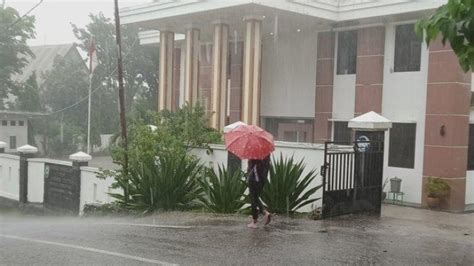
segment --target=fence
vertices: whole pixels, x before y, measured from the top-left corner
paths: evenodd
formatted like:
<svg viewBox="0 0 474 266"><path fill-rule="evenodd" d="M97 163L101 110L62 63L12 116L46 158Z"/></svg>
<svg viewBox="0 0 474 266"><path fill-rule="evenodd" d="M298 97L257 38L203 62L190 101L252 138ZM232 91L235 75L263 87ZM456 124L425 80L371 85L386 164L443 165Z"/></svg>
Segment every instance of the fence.
<svg viewBox="0 0 474 266"><path fill-rule="evenodd" d="M49 208L77 214L82 212L86 204L100 204L109 203L113 201L109 193L116 193L121 191L112 189L113 180L109 178L105 180L97 178L99 168L89 167L86 161L91 157L85 154L73 157L77 160L72 162L39 158L31 158L32 146L29 152L20 152L20 156L0 153L0 197L23 203L33 203L42 204ZM274 156L293 156L296 161L303 160L306 166L305 172L315 169L319 169L322 164L324 156L324 145L314 144L277 143ZM228 155L223 145L211 145L213 152L209 153L204 149L196 149L191 152L200 158L202 163L216 169L220 165L227 165ZM310 185L310 188L321 184L322 180L320 176ZM321 189L312 197L317 198L323 197ZM242 170L246 169L246 161L241 161ZM307 206L300 211L310 211L312 206ZM321 201L317 201L313 207L321 207Z"/></svg>

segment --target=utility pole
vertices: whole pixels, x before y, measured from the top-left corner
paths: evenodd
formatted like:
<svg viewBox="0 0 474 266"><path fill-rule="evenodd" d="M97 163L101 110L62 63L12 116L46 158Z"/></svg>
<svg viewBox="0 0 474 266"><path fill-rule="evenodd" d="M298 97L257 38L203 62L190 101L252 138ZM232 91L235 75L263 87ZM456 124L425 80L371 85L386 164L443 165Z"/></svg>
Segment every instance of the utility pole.
<svg viewBox="0 0 474 266"><path fill-rule="evenodd" d="M118 70L119 96L120 114L120 118L122 143L124 151L125 152L124 157L123 174L125 175L127 186L124 192L125 199L128 201L128 142L126 122L125 115L124 87L123 80L123 64L122 59L121 36L120 22L119 11L118 0L114 0L115 6L115 18L116 38L117 50Z"/></svg>

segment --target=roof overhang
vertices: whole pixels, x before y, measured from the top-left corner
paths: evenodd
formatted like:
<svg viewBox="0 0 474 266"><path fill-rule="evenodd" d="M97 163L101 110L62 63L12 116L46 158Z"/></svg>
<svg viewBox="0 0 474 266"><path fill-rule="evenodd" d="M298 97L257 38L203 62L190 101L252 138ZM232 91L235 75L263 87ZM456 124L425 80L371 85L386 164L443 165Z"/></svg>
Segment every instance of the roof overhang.
<svg viewBox="0 0 474 266"><path fill-rule="evenodd" d="M174 28L176 23L187 24L210 20L225 19L232 20L235 15L241 20L244 15L266 16L265 15L288 13L315 18L333 23L373 18L377 17L386 19L387 16L430 11L447 2L446 0L324 0L161 0L146 4L124 8L120 10L122 24L137 24L149 29Z"/></svg>

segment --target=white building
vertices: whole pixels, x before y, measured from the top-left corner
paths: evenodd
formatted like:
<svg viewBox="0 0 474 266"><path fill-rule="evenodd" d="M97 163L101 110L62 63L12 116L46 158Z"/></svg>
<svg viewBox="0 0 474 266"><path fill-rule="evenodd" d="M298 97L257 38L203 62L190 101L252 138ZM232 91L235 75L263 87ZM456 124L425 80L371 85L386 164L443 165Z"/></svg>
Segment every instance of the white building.
<svg viewBox="0 0 474 266"><path fill-rule="evenodd" d="M148 45L160 44L160 76L159 109L173 109L185 102L193 104L199 100L213 113L212 125L220 130L226 124L240 120L249 123L262 125L280 140L319 143L331 140L345 142L352 141L352 133L347 127L347 121L365 112L376 111L394 122L393 128L386 136L387 142L385 176L402 178L406 201L418 204L425 204L423 185L430 176L441 177L449 183L452 191L442 207L452 210L463 210L474 201L474 112L471 98L474 90L471 73L463 73L451 48L442 46L438 40L428 48L414 33L414 22L430 14L447 1L369 0L209 0L205 1L185 0L162 0L121 10L122 24L132 24L143 28L141 43Z"/></svg>

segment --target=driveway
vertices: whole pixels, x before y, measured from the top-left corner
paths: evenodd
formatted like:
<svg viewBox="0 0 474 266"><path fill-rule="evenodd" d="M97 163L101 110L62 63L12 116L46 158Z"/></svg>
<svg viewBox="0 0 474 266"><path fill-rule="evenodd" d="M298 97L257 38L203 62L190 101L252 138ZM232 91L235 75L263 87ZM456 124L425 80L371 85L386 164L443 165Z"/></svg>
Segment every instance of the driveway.
<svg viewBox="0 0 474 266"><path fill-rule="evenodd" d="M313 221L305 218L295 219L276 217L272 225L254 230L246 228L247 217L238 216L223 216L198 213L164 213L142 218L91 218L22 216L14 213L0 213L0 265L26 264L97 265L150 265L155 264L218 265L250 264L255 265L321 265L350 264L365 265L369 264L392 265L474 265L474 214L453 214L386 205L382 217L351 216L321 221Z"/></svg>

